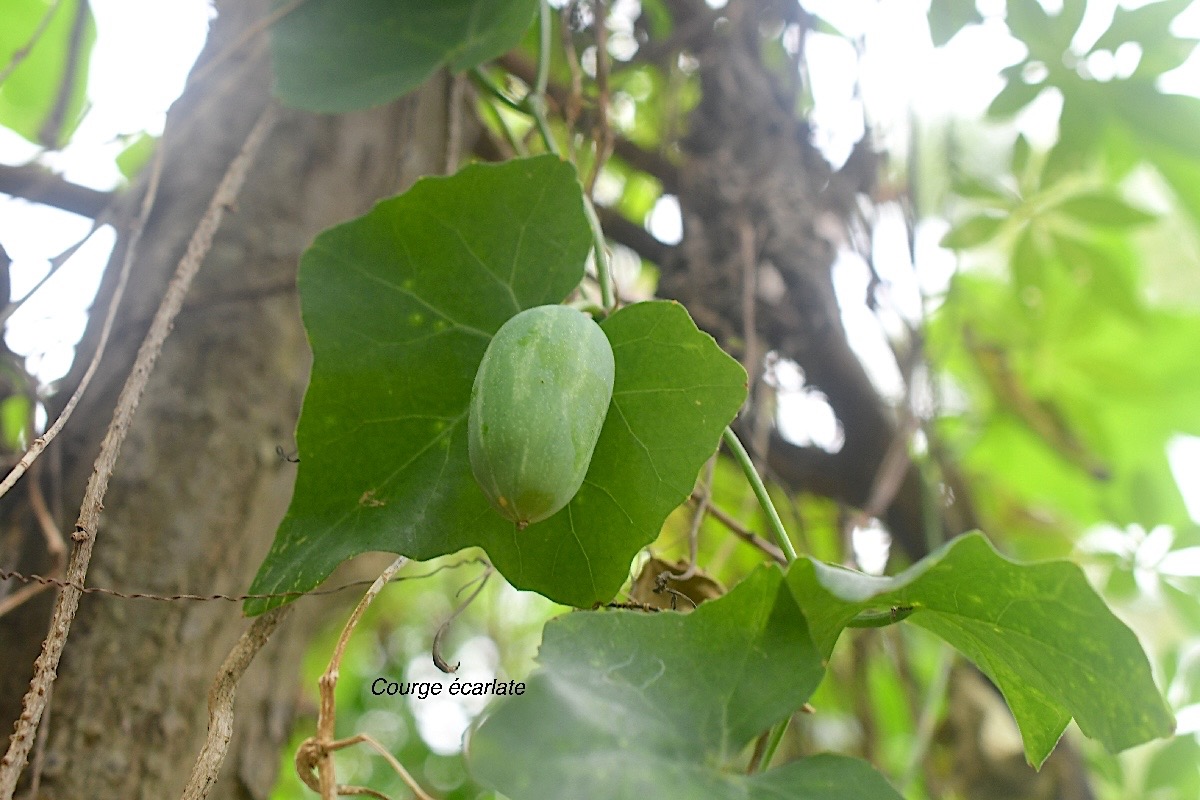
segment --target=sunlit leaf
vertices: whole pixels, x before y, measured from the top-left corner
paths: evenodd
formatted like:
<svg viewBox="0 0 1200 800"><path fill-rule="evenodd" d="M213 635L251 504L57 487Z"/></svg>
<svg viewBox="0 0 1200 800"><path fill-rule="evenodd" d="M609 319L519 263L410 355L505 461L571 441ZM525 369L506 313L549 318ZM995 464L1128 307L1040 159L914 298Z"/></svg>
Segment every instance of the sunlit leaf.
<svg viewBox="0 0 1200 800"><path fill-rule="evenodd" d="M966 3L955 0L932 0L928 14L930 30L934 46L940 47L944 45L960 30L970 24L982 23L983 19L973 3Z"/></svg>
<svg viewBox="0 0 1200 800"><path fill-rule="evenodd" d="M1146 770L1142 796L1147 797L1163 796L1181 799L1200 796L1200 746L1194 736L1181 736L1161 747L1153 756Z"/></svg>
<svg viewBox="0 0 1200 800"><path fill-rule="evenodd" d="M952 190L960 196L994 208L1011 208L1018 200L1011 191L1002 185L976 176L955 176L952 180Z"/></svg>
<svg viewBox="0 0 1200 800"><path fill-rule="evenodd" d="M994 118L1006 118L1014 115L1035 100L1046 87L1040 84L1029 84L1017 79L1011 79L992 101L987 110L987 115Z"/></svg>
<svg viewBox="0 0 1200 800"><path fill-rule="evenodd" d="M981 534L970 534L954 541L894 578L875 577L810 560L795 563L787 579L807 617L815 642L828 655L844 627L863 610L882 608L915 609L908 621L932 631L966 655L999 687L1019 723L1028 760L1037 767L1043 763L1072 717L1085 733L1115 752L1172 733L1175 724L1153 681L1150 666L1133 632L1117 619L1090 586L1080 567L1068 562L1018 564L999 555Z"/></svg>
<svg viewBox="0 0 1200 800"><path fill-rule="evenodd" d="M1193 4L1193 0L1163 0L1144 4L1136 8L1116 7L1110 26L1095 43L1092 50L1107 50L1114 51L1127 41L1143 44L1147 53L1164 44L1173 37L1166 35L1171 23L1176 17Z"/></svg>
<svg viewBox="0 0 1200 800"><path fill-rule="evenodd" d="M117 155L115 160L118 168L123 176L128 180L132 180L151 159L160 141L159 137L149 135L148 133L142 132L132 138L122 151Z"/></svg>
<svg viewBox="0 0 1200 800"><path fill-rule="evenodd" d="M1023 179L1029 166L1032 150L1029 141L1023 134L1019 134L1015 141L1013 149L1011 165L1011 172L1019 181Z"/></svg>
<svg viewBox="0 0 1200 800"><path fill-rule="evenodd" d="M1184 39L1167 36L1145 48L1132 77L1154 79L1163 74L1182 66L1196 51L1199 39Z"/></svg>
<svg viewBox="0 0 1200 800"><path fill-rule="evenodd" d="M967 249L978 246L992 239L999 231L1006 221L1005 217L985 215L979 215L970 218L956 225L940 240L940 246L950 249L957 250Z"/></svg>
<svg viewBox="0 0 1200 800"><path fill-rule="evenodd" d="M5 0L0 27L0 70L4 70L28 45L33 44L22 60L0 86L0 123L31 142L59 149L67 143L81 119L86 98L88 69L95 36L95 23L89 7L81 0L53 3L46 0ZM35 42L34 35L48 12L53 13L48 23Z"/></svg>
<svg viewBox="0 0 1200 800"><path fill-rule="evenodd" d="M1153 221L1156 216L1131 205L1111 192L1089 192L1072 196L1054 208L1087 224L1107 226L1135 226Z"/></svg>
<svg viewBox="0 0 1200 800"><path fill-rule="evenodd" d="M1006 5L1006 23L1015 36L1025 44L1033 57L1041 61L1053 70L1055 63L1059 61L1062 53L1067 48L1074 33L1074 28L1067 30L1056 24L1056 18L1050 16L1037 0L1010 0Z"/></svg>

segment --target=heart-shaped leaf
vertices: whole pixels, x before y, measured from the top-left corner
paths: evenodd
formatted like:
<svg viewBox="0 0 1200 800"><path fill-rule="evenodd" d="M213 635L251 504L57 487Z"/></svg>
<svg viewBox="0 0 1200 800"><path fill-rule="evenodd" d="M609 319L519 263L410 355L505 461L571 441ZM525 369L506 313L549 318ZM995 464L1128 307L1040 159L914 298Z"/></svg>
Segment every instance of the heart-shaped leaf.
<svg viewBox="0 0 1200 800"><path fill-rule="evenodd" d="M798 561L786 579L807 617L816 644L828 656L842 630L856 616L866 610L902 609L909 621L934 632L972 660L1000 688L1021 729L1028 760L1037 767L1043 763L1073 716L1084 733L1115 752L1172 733L1175 721L1155 687L1149 664L1133 632L1111 613L1077 565L1065 561L1018 565L998 554L984 536L978 533L960 537L894 578L875 577L811 560Z"/></svg>
<svg viewBox="0 0 1200 800"><path fill-rule="evenodd" d="M574 168L550 155L498 165L475 165L450 178L427 179L361 218L321 233L300 263L300 291L304 318L315 357L297 436L301 462L293 501L251 590L255 593L303 592L315 586L345 559L366 551L383 550L425 559L481 545L512 584L581 607L611 598L625 580L631 558L657 535L666 517L691 492L695 476L745 397L745 372L673 302L642 303L623 309L603 323L617 362L614 397L582 489L565 509L522 531L492 510L470 473L466 424L472 380L491 336L507 318L526 308L560 301L580 282L591 237ZM247 613L260 613L283 599L248 601Z"/></svg>
<svg viewBox="0 0 1200 800"><path fill-rule="evenodd" d="M282 18L271 30L277 94L288 106L323 112L340 112L378 105L410 93L443 65L455 71L471 68L516 46L533 19L539 0L307 0Z"/></svg>
<svg viewBox="0 0 1200 800"><path fill-rule="evenodd" d="M848 797L899 798L895 791L863 761L823 755L750 776L732 771L749 741L800 708L824 676L823 661L811 641L803 615L790 593L782 590L780 570L763 566L721 599L704 603L692 614L617 612L570 614L546 624L538 669L528 680L526 692L495 704L472 733L467 748L469 766L476 778L516 800L559 800L564 797L616 800L645 797L716 800L755 798L822 800Z"/></svg>

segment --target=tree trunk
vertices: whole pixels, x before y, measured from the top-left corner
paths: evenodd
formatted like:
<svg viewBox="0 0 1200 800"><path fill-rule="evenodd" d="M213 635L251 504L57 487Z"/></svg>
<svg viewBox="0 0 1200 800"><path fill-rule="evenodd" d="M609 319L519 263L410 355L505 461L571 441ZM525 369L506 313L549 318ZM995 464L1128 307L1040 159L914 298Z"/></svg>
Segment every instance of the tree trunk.
<svg viewBox="0 0 1200 800"><path fill-rule="evenodd" d="M425 173L442 171L446 146L445 81L434 81L420 92L385 108L331 118L284 111L262 150L234 210L226 217L150 381L111 483L88 581L91 585L160 594L243 592L249 583L288 504L296 468L276 454L277 445L289 453L310 359L299 317L294 275L299 255L319 230L356 215ZM41 798L170 798L179 796L207 730L206 695L217 669L246 625L237 603L137 600L85 595L54 686L41 778ZM64 466L64 518L71 521L116 396L163 290L222 175L269 99L270 75L264 36L258 35L189 89L168 115L163 183L141 245L113 341L86 400L57 444ZM275 635L239 686L235 736L214 798L265 798L272 787L297 695L299 659L322 603L305 597L300 611ZM46 627L46 601L0 620L0 651L6 655L0 710L13 719ZM200 66L212 60L271 9L268 1L222 3ZM31 531L25 535L25 549L41 547ZM103 316L103 289L94 316Z"/></svg>

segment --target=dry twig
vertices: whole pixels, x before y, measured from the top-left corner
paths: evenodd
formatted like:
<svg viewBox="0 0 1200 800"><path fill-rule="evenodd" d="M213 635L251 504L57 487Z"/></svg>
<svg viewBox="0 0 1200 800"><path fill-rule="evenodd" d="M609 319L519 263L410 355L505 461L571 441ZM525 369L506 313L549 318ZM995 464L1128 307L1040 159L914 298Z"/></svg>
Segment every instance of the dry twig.
<svg viewBox="0 0 1200 800"><path fill-rule="evenodd" d="M678 574L670 573L672 578L679 581L686 581L696 574L698 567L699 532L703 521L710 507L712 487L717 457L715 453L706 463L704 470L704 476L693 493L691 498L694 502L696 507L691 522L688 535L689 547L689 563L687 569Z"/></svg>
<svg viewBox="0 0 1200 800"><path fill-rule="evenodd" d="M106 221L102 215L94 219L93 223L88 232L83 237L49 260L50 268L21 298L11 301L0 310L0 325L2 325L26 302L43 287L82 246L89 241L96 232Z"/></svg>
<svg viewBox="0 0 1200 800"><path fill-rule="evenodd" d="M320 702L318 717L317 735L304 741L296 753L295 764L299 776L306 785L321 795L322 800L334 800L338 794L349 793L362 794L357 787L339 786L336 782L336 775L332 752L362 742L367 743L379 750L420 800L432 800L390 754L366 734L360 734L341 740L334 740L336 715L335 692L342 658L352 633L369 606L399 569L409 560L401 555L387 567L366 592L346 623L336 645L327 668L319 680Z"/></svg>
<svg viewBox="0 0 1200 800"><path fill-rule="evenodd" d="M707 513L744 541L769 556L779 564L786 565L787 561L782 551L772 542L749 530L730 514L709 501ZM702 499L695 491L689 499L698 504Z"/></svg>

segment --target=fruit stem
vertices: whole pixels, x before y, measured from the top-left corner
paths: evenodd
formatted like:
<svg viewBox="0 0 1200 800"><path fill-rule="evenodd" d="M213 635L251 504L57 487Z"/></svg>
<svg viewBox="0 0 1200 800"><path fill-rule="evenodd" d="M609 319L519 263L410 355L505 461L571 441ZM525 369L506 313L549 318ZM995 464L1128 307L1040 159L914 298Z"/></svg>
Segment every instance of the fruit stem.
<svg viewBox="0 0 1200 800"><path fill-rule="evenodd" d="M754 491L760 505L767 515L775 539L789 564L798 558L797 554L761 478L745 448L731 428L726 427L723 433L723 439L743 470Z"/></svg>

